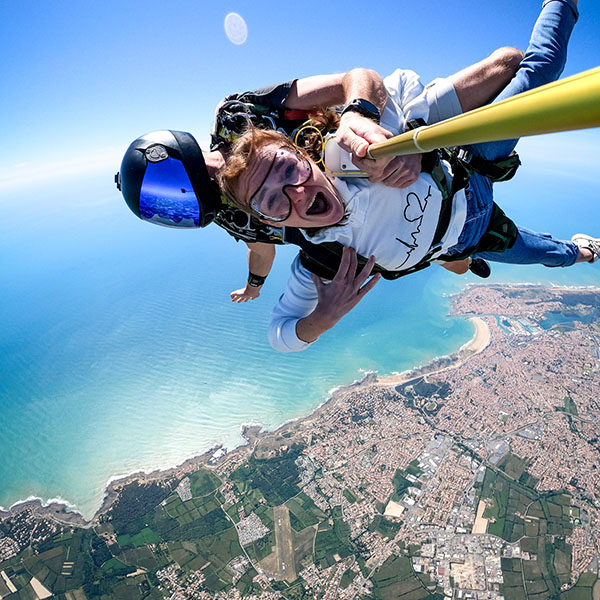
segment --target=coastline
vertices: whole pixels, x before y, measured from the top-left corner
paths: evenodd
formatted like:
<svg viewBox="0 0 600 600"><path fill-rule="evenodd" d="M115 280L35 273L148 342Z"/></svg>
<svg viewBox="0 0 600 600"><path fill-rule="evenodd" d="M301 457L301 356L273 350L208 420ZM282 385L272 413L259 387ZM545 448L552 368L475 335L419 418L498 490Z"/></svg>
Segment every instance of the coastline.
<svg viewBox="0 0 600 600"><path fill-rule="evenodd" d="M240 428L241 435L248 442L227 450L219 443L203 453L187 459L177 466L149 471L138 471L122 477L111 478L107 483L102 504L88 521L78 510L76 506L63 499L51 499L47 501L37 497L33 497L13 503L7 510L0 507L0 519L9 518L29 509L35 516L52 520L67 526L74 526L87 529L96 525L100 517L109 510L117 499L122 488L133 483L169 482L171 480L178 480L200 468L215 469L235 460L238 456L251 454L260 441L280 438L284 434L310 424L314 420L319 418L325 413L334 410L337 404L345 395L366 383L376 381L376 373L368 372L363 378L345 386L336 386L327 398L306 416L290 419L273 430L263 430L262 425L254 423L242 424Z"/></svg>
<svg viewBox="0 0 600 600"><path fill-rule="evenodd" d="M96 524L100 516L108 511L118 497L121 489L132 483L168 482L178 480L200 468L215 469L235 460L240 454L249 455L256 449L260 441L280 443L290 434L310 425L314 421L326 417L346 395L365 385L397 386L417 376L429 375L445 370L457 368L472 356L481 352L491 343L490 329L484 319L470 315L469 319L475 327L475 332L472 338L454 353L444 356L436 357L426 364L401 373L383 377L379 377L376 372L367 372L363 378L347 385L338 386L332 389L329 396L306 416L289 420L272 431L263 430L261 425L244 423L241 427L241 435L247 442L229 450L220 445L216 445L203 453L187 459L181 464L165 469L157 469L149 472L138 471L122 477L112 478L107 482L103 503L89 520L78 511L77 507L62 499L52 499L45 501L39 498L31 498L16 502L6 510L0 509L0 520L13 516L30 509L34 515L41 518L48 518L64 525L90 528Z"/></svg>
<svg viewBox="0 0 600 600"><path fill-rule="evenodd" d="M489 326L483 318L472 316L468 318L473 324L475 328L475 333L471 340L466 343L456 352L449 355L434 358L428 363L420 367L416 367L398 374L377 378L378 383L385 385L392 386L400 385L405 383L417 376L429 375L434 373L457 368L463 364L472 356L481 352L487 348L491 342L491 334Z"/></svg>
<svg viewBox="0 0 600 600"><path fill-rule="evenodd" d="M485 349L491 342L491 333L488 324L480 317L470 317L469 320L474 324L476 331L472 340L465 345L465 349L473 351L475 353L479 353Z"/></svg>
<svg viewBox="0 0 600 600"><path fill-rule="evenodd" d="M226 468L227 463L243 460L256 449L258 458L267 458L273 450L269 446L278 447L286 443L289 436L305 427L310 429L313 422L326 417L328 413L334 413L338 403L359 387L370 385L380 385L386 387L398 386L418 377L422 377L457 368L474 356L484 351L492 342L490 327L486 321L491 315L475 316L471 313L451 310L448 315L469 319L475 328L473 337L452 354L432 358L429 362L389 376L380 377L373 371L365 373L364 377L349 384L334 387L327 398L306 416L288 420L273 430L263 430L262 424L248 423L240 425L241 435L248 442L228 450L219 443L203 453L189 458L176 466L148 471L140 470L125 476L112 478L107 482L103 502L89 521L78 511L76 506L61 498L53 498L45 501L39 498L29 498L14 503L7 510L0 507L0 519L9 518L29 509L37 517L53 520L63 525L87 528L94 527L101 515L109 510L125 486L134 482L142 484L159 481L169 484L200 468ZM470 284L454 296L458 297L471 287L532 288L548 289L547 285L528 283L510 284ZM551 289L568 291L598 289L594 286L555 286ZM264 448L256 448L262 440Z"/></svg>
<svg viewBox="0 0 600 600"><path fill-rule="evenodd" d="M364 385L377 384L387 386L395 386L406 382L418 375L429 374L458 367L471 356L484 350L491 341L490 331L486 322L480 317L469 317L475 328L474 337L455 352L447 356L437 357L425 365L396 375L380 377L374 372L369 372L361 379L350 384L333 388L329 396L306 416L288 420L273 431L265 431L259 424L245 424L241 426L241 435L247 442L228 451L218 445L173 467L146 472L138 471L125 476L111 479L107 483L104 498L100 507L88 521L75 506L61 499L51 499L46 502L39 498L29 498L15 503L7 510L0 510L0 518L7 518L29 509L37 516L54 520L64 525L91 528L101 515L109 510L117 498L122 488L134 482L145 483L178 479L202 467L210 469L221 466L235 459L240 453L249 454L253 451L261 440L269 438L276 440L288 432L292 432L306 426L333 410L337 404L348 393ZM214 456L220 451L224 453L215 460ZM439 369L439 362L444 361L444 365Z"/></svg>

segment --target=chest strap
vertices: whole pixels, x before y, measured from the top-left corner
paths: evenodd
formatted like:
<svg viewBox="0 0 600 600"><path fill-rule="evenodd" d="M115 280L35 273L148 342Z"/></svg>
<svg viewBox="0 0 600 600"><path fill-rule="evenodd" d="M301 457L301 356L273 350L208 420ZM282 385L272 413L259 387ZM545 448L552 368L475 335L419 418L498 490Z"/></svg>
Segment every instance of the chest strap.
<svg viewBox="0 0 600 600"><path fill-rule="evenodd" d="M384 279L394 280L429 267L431 258L440 250L442 240L448 228L451 219L453 203L453 198L456 192L466 186L468 182L468 174L458 161L456 165L452 164L453 174L452 184L449 185L444 171L441 165L439 151L433 151L423 155L422 162L422 172L430 174L442 195L442 201L440 213L430 249L422 260L410 268L394 271L388 270L377 264L373 266L372 274L380 273ZM326 242L318 244L309 241L298 228L285 227L284 241L300 247L300 262L309 271L324 279L332 280L340 265L343 247L339 242ZM368 259L364 257L358 254L357 273L361 270Z"/></svg>
<svg viewBox="0 0 600 600"><path fill-rule="evenodd" d="M456 193L467 186L471 173L476 172L495 181L504 181L511 178L520 164L518 156L514 152L510 157L494 161L490 161L474 156L466 150L452 149L444 149L424 154L422 160L422 172L429 173L442 195L441 210L431 246L424 258L417 264L410 268L398 271L390 271L376 264L371 272L380 273L386 280L394 280L429 267L431 259L439 252L443 238L448 229L452 215L453 199ZM285 228L284 241L300 247L300 262L306 269L322 278L332 280L340 265L343 247L339 242L328 242L317 244L310 242L297 228ZM484 250L501 252L513 245L516 238L516 227L494 203L494 217L492 223L476 249L469 249L468 254ZM441 164L442 158L450 164L454 176L450 185ZM362 268L368 259L358 255L357 274ZM418 120L407 124L409 129L423 125ZM464 253L458 257L441 257L447 260L458 260L465 257Z"/></svg>
<svg viewBox="0 0 600 600"><path fill-rule="evenodd" d="M316 244L307 240L299 229L286 227L284 237L285 243L290 243L300 247L300 262L307 270L324 279L332 280L336 274L340 264L344 246L338 242L325 242ZM420 263L412 268L400 271L388 271L376 263L373 268L372 273L381 273L382 277L389 280L394 280L427 267L429 263ZM361 271L367 260L364 256L358 255L357 272Z"/></svg>

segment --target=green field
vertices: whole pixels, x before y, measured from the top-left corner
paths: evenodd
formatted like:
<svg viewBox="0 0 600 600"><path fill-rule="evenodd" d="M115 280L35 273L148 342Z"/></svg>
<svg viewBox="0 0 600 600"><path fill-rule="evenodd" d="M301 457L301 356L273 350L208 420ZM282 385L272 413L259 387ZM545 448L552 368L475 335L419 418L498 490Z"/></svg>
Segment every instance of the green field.
<svg viewBox="0 0 600 600"><path fill-rule="evenodd" d="M505 472L510 478L518 481L525 471L528 462L509 452L498 465L498 468Z"/></svg>
<svg viewBox="0 0 600 600"><path fill-rule="evenodd" d="M341 519L341 507L335 507L332 512L333 520L333 526L328 522L320 522L317 532L315 543L315 562L324 568L333 565L336 561L335 555L344 558L354 553L354 546L349 537L350 530L349 525Z"/></svg>
<svg viewBox="0 0 600 600"><path fill-rule="evenodd" d="M570 505L571 498L568 494L556 493L540 495L536 491L509 477L500 471L487 468L479 497L489 500L483 516L491 520L488 529L488 533L499 536L509 542L515 542L526 536L534 537L540 535L569 536L573 528L569 511L563 507ZM515 461L510 461L510 470L516 475L520 470ZM518 479L524 478L522 472Z"/></svg>
<svg viewBox="0 0 600 600"><path fill-rule="evenodd" d="M201 568L206 580L204 587L211 592L220 592L231 588L233 572L226 564L243 553L235 526L221 507L222 496L218 490L222 481L212 473L202 469L189 475L192 498L184 502L173 491L178 483L176 479L166 484L141 484L136 482L124 488L118 500L94 530L66 530L40 545L36 555L29 547L12 560L1 564L2 570L22 563L10 579L19 588L15 598L34 598L29 582L33 574L54 594L68 600L80 600L95 598L133 600L151 600L161 598L156 571L175 562L182 568L182 576ZM242 502L256 508L256 512L269 528L272 524L272 509L265 505L263 493L251 487ZM255 471L262 474L282 472L289 467L289 461L276 460L274 466L263 460ZM297 502L297 512L305 519L315 520L309 497L302 497ZM257 573L251 569L243 575L239 588L249 593L254 590L253 578ZM271 547L260 549L257 544L250 551L271 553ZM134 577L125 577L139 569L144 571ZM233 512L240 507L234 506L229 508ZM263 547L270 541L267 535Z"/></svg>
<svg viewBox="0 0 600 600"><path fill-rule="evenodd" d="M292 526L296 532L301 531L307 527L314 525L327 518L327 515L315 505L311 498L302 492L296 496L287 501L285 505L290 512L290 518Z"/></svg>
<svg viewBox="0 0 600 600"><path fill-rule="evenodd" d="M261 561L272 553L275 545L275 537L272 531L269 534L245 547L246 551L251 558L257 562Z"/></svg>
<svg viewBox="0 0 600 600"><path fill-rule="evenodd" d="M436 598L442 598L444 595L433 593L428 591L426 583L419 579L414 572L410 558L403 556L392 556L381 566L372 578L374 584L373 593L373 597L377 600L416 600Z"/></svg>
<svg viewBox="0 0 600 600"><path fill-rule="evenodd" d="M369 526L369 531L376 531L380 534L382 538L387 538L392 539L398 531L402 525L399 522L393 521L387 519L381 515L377 515L373 520Z"/></svg>
<svg viewBox="0 0 600 600"><path fill-rule="evenodd" d="M345 488L343 491L343 495L348 501L351 504L355 503L358 499L358 498L349 488Z"/></svg>
<svg viewBox="0 0 600 600"><path fill-rule="evenodd" d="M293 560L298 571L312 562L327 568L352 555L364 576L370 572L360 539L350 539L350 525L342 519L342 506L323 511L299 488L300 479L296 460L304 448L296 445L272 459L259 460L253 457L231 474L236 496L224 506L220 479L206 468L189 475L192 497L184 502L174 491L180 480L173 479L163 484L131 484L94 529L64 529L0 565L18 590L14 600L36 600L29 582L34 575L60 600L82 600L86 599L159 600L157 571L176 562L184 579L190 572L201 570L205 578L204 588L212 594L229 592L237 575L230 562L246 553L255 564L266 559L262 565L272 564L275 541L273 507L286 506L292 526ZM509 542L519 541L522 551L530 553L531 559L502 559L503 593L509 600L592 600L595 575L585 573L571 590L560 592L560 587L570 582L571 548L564 539L573 531L573 520L580 518L579 510L572 505L569 493L538 493L529 485L536 481L526 472L526 462L509 453L496 469L487 469L477 493L488 505L484 516L490 519L488 531ZM441 597L427 575L415 574L409 557L420 549L411 545L408 555L390 557L373 575L373 598L381 600L418 600ZM234 523L254 511L270 532L242 550ZM410 486L420 487L419 481L409 481L423 474L415 461L405 469L394 472L394 497L399 497ZM379 514L370 523L369 530L391 540L401 525ZM311 597L298 580L292 583L273 582L289 600L300 600ZM250 566L235 585L243 595L260 592L252 580L258 573ZM340 489L350 504L365 501L341 482ZM349 586L357 574L347 569L342 577L341 588ZM9 596L6 584L0 581L0 595Z"/></svg>
<svg viewBox="0 0 600 600"><path fill-rule="evenodd" d="M563 400L564 406L556 410L562 411L570 415L578 416L578 410L576 404L568 394Z"/></svg>
<svg viewBox="0 0 600 600"><path fill-rule="evenodd" d="M594 596L593 589L594 591L594 586L600 586L600 580L598 580L595 574L590 572L586 572L581 574L575 586L569 590L568 590L560 594L560 600L596 600L597 596Z"/></svg>
<svg viewBox="0 0 600 600"><path fill-rule="evenodd" d="M202 469L200 469L190 475L190 485L193 497L199 497L204 496L214 491L220 486L222 482L216 475L209 471Z"/></svg>
<svg viewBox="0 0 600 600"><path fill-rule="evenodd" d="M347 588L352 582L356 576L356 573L350 569L347 569L344 573L341 579L340 583L340 587L343 589Z"/></svg>
<svg viewBox="0 0 600 600"><path fill-rule="evenodd" d="M154 530L148 527L146 527L138 533L134 535L126 534L117 537L117 541L121 548L125 546L131 546L136 547L159 543L161 540Z"/></svg>
<svg viewBox="0 0 600 600"><path fill-rule="evenodd" d="M273 458L262 460L252 456L245 465L241 466L232 473L231 478L236 485L238 492L243 495L252 489L258 490L266 500L270 507L279 506L300 492L298 485L299 479L298 467L295 462L304 447L299 445L295 445L284 453Z"/></svg>
<svg viewBox="0 0 600 600"><path fill-rule="evenodd" d="M405 470L399 469L396 470L392 479L392 484L395 490L390 499L396 501L400 500L405 491L410 487L421 488L421 484L417 481L413 482L406 478L407 475L412 475L418 478L422 472L417 465L411 463Z"/></svg>
<svg viewBox="0 0 600 600"><path fill-rule="evenodd" d="M524 461L509 453L499 465L500 470L487 469L479 496L489 502L483 517L491 519L487 532L512 543L518 541L522 551L531 554L531 560L502 559L504 582L502 588L506 598L545 600L553 600L561 596L560 587L570 581L571 557L571 547L564 539L573 531L570 495L561 492L540 494L523 483L528 478Z"/></svg>

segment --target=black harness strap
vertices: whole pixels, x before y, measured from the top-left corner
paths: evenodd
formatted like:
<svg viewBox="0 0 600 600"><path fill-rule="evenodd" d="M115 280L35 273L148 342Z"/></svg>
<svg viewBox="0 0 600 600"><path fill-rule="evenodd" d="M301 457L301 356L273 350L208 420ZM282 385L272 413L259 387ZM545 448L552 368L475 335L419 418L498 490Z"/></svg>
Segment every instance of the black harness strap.
<svg viewBox="0 0 600 600"><path fill-rule="evenodd" d="M407 269L392 271L375 264L372 270L373 274L380 273L384 279L394 280L429 267L431 257L439 251L441 242L447 230L451 219L453 198L455 193L467 185L468 177L465 170L458 165L453 168L456 173L453 178L452 186L448 186L446 177L440 163L440 158L437 150L424 155L422 165L422 171L430 173L442 195L442 204L438 221L431 246L425 257L417 264ZM318 244L310 242L298 229L285 227L284 241L301 247L300 262L309 271L324 279L332 280L336 274L340 264L343 249L343 245L338 242L326 242ZM357 274L361 271L367 260L364 256L358 255Z"/></svg>
<svg viewBox="0 0 600 600"><path fill-rule="evenodd" d="M454 148L451 150L445 150L445 152L460 162L464 169L471 175L477 173L488 178L494 182L498 182L507 181L513 178L518 168L522 164L518 155L514 150L508 157L492 160L488 160L473 154L468 150L464 148Z"/></svg>
<svg viewBox="0 0 600 600"><path fill-rule="evenodd" d="M513 177L520 163L518 155L514 152L507 158L490 161L473 155L467 150L458 148L444 149L424 153L422 160L422 172L429 173L442 194L442 204L437 226L430 249L422 260L411 268L399 271L389 271L376 264L371 272L381 274L384 279L393 280L429 267L432 257L438 253L441 248L441 242L448 228L451 219L454 194L468 185L469 177L475 172L494 181L505 181ZM306 269L322 278L330 280L335 276L340 264L343 248L339 242L312 243L296 228L285 228L284 241L300 247L300 262ZM514 245L517 235L517 227L494 202L490 225L476 247L468 249L459 255L439 257L449 262L463 259L478 251L502 252ZM441 164L441 158L450 163L453 177L450 187ZM368 259L358 255L357 274L363 267ZM413 129L425 123L414 120L407 124L409 129Z"/></svg>
<svg viewBox="0 0 600 600"><path fill-rule="evenodd" d="M300 262L307 270L324 279L331 280L335 277L341 261L343 246L340 242L326 242L318 244L311 242L296 228L285 227L284 242L300 246ZM403 271L389 271L376 264L373 268L372 273L381 273L385 279L392 280L426 267L428 264L415 268ZM357 274L361 271L367 261L365 257L358 255Z"/></svg>

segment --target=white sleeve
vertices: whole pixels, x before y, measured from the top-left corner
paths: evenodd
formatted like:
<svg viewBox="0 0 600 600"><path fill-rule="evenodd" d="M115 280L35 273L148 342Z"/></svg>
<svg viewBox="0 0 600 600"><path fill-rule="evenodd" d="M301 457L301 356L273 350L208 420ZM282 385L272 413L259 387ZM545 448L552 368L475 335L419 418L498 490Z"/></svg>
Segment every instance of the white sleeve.
<svg viewBox="0 0 600 600"><path fill-rule="evenodd" d="M291 275L285 291L272 311L270 316L269 331L269 340L273 348L280 352L298 352L306 349L312 344L300 340L296 333L296 327L298 320L309 315L316 307L318 298L316 288L312 280L311 273L300 264L299 255L291 265Z"/></svg>
<svg viewBox="0 0 600 600"><path fill-rule="evenodd" d="M398 69L384 79L384 84L388 93L388 100L381 121L381 125L396 135L403 132L407 121L412 119L421 118L427 122L429 115L429 108L423 86L418 75L414 71Z"/></svg>

